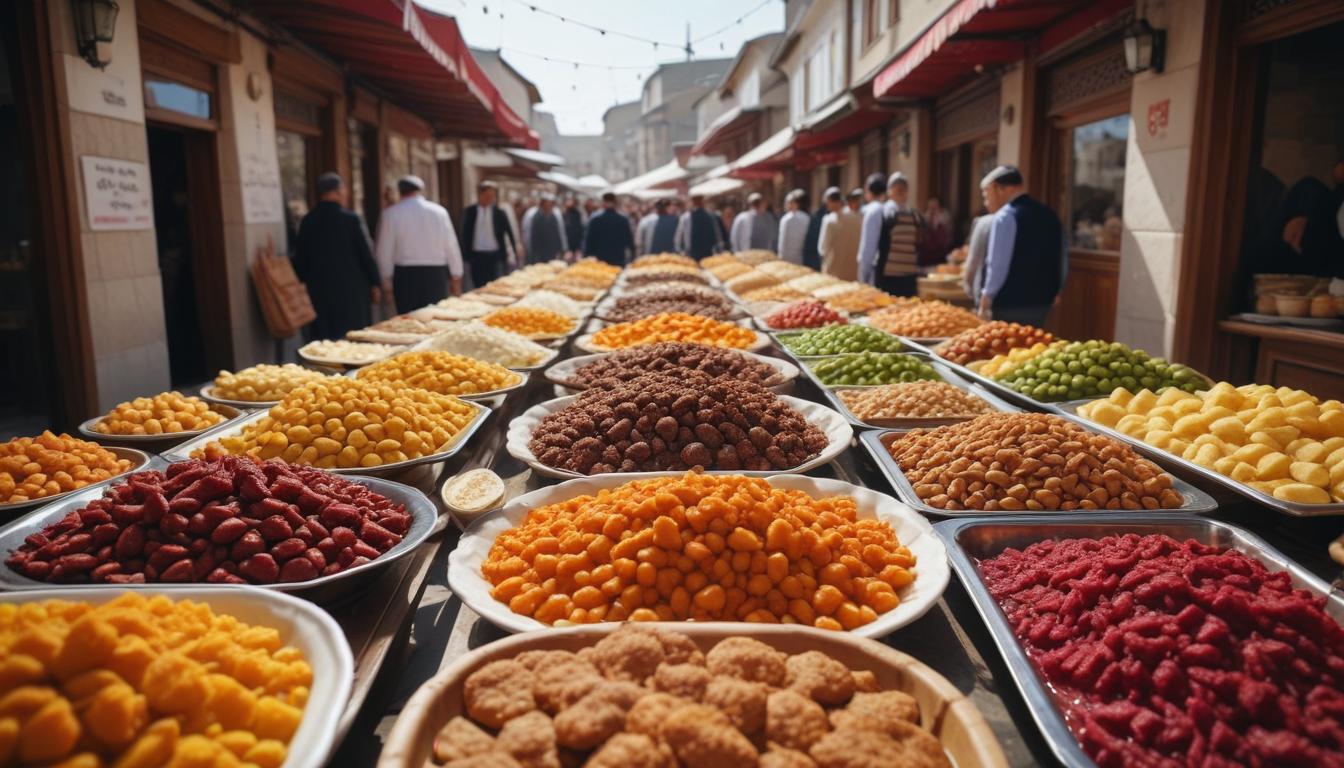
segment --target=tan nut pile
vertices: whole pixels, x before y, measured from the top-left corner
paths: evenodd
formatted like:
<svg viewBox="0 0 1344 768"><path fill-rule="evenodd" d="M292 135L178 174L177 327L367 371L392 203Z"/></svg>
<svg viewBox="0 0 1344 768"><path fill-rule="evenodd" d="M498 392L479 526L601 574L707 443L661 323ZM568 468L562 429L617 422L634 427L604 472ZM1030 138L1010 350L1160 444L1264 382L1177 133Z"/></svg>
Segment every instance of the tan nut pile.
<svg viewBox="0 0 1344 768"><path fill-rule="evenodd" d="M861 420L899 419L968 418L991 412L992 408L982 399L943 381L912 381L861 389L839 389L836 394L855 417Z"/></svg>
<svg viewBox="0 0 1344 768"><path fill-rule="evenodd" d="M1058 416L1030 413L994 413L959 424L933 429L916 429L891 441L888 448L922 501L934 508L952 510L1016 511L1020 510L1177 509L1183 504L1183 496L1173 488L1172 477L1119 441L1089 432Z"/></svg>
<svg viewBox="0 0 1344 768"><path fill-rule="evenodd" d="M922 727L918 700L901 690L883 690L873 671L855 670L817 650L789 655L755 639L739 636L725 638L704 653L690 637L660 629L628 624L580 652L540 648L486 663L467 677L460 693L462 715L450 719L433 740L433 766L543 766L582 765L592 768L718 768L726 766L853 768L860 766L905 766L909 768L951 768L939 739Z"/></svg>

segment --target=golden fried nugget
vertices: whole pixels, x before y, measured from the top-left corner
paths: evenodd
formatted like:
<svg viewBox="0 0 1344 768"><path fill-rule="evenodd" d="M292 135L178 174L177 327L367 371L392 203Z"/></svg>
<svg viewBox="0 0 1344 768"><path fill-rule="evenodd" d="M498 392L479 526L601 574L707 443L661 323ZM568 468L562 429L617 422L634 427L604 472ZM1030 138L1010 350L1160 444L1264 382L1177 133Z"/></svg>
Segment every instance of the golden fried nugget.
<svg viewBox="0 0 1344 768"><path fill-rule="evenodd" d="M543 672L549 668L570 662L579 660L577 654L563 650L543 650L525 650L512 659L533 672Z"/></svg>
<svg viewBox="0 0 1344 768"><path fill-rule="evenodd" d="M630 733L618 733L606 741L584 764L585 768L675 768L676 760L667 744L655 741L646 735Z"/></svg>
<svg viewBox="0 0 1344 768"><path fill-rule="evenodd" d="M782 686L786 678L786 655L757 640L746 637L731 637L721 641L706 654L706 665L712 673L727 675L750 681L761 682L774 687Z"/></svg>
<svg viewBox="0 0 1344 768"><path fill-rule="evenodd" d="M555 717L554 724L557 741L561 745L575 749L592 749L623 729L625 725L628 711L641 698L652 693L649 689L627 681L605 681L594 687L590 692Z"/></svg>
<svg viewBox="0 0 1344 768"><path fill-rule="evenodd" d="M580 652L580 657L592 664L608 679L628 680L641 683L653 674L665 657L662 644L657 637L650 632L626 625L608 635L589 648Z"/></svg>
<svg viewBox="0 0 1344 768"><path fill-rule="evenodd" d="M795 691L786 689L771 693L767 698L766 719L766 734L769 741L791 749L806 751L831 729L825 710L816 702Z"/></svg>
<svg viewBox="0 0 1344 768"><path fill-rule="evenodd" d="M724 712L735 727L746 734L752 734L764 727L766 715L766 705L769 689L764 684L742 680L726 675L718 675L712 678L705 690L703 702Z"/></svg>
<svg viewBox="0 0 1344 768"><path fill-rule="evenodd" d="M662 727L662 736L683 764L700 768L738 768L754 765L758 758L757 748L746 737L732 726L725 715L717 709L702 705L692 704L677 709L668 716Z"/></svg>
<svg viewBox="0 0 1344 768"><path fill-rule="evenodd" d="M712 675L705 667L692 664L675 664L663 663L657 669L652 679L652 686L655 690L681 696L698 702L702 700Z"/></svg>
<svg viewBox="0 0 1344 768"><path fill-rule="evenodd" d="M560 760L557 752L556 735L551 719L541 712L534 710L506 722L496 738L497 749L506 752L525 768L560 768Z"/></svg>
<svg viewBox="0 0 1344 768"><path fill-rule="evenodd" d="M570 657L553 666L537 668L533 692L537 705L550 714L555 714L568 707L583 697L604 680L595 667L575 656Z"/></svg>
<svg viewBox="0 0 1344 768"><path fill-rule="evenodd" d="M759 757L758 768L817 768L816 763L807 754L775 745Z"/></svg>
<svg viewBox="0 0 1344 768"><path fill-rule="evenodd" d="M626 731L646 735L656 740L660 738L661 726L671 712L694 702L671 694L655 692L641 698L630 708L626 718Z"/></svg>
<svg viewBox="0 0 1344 768"><path fill-rule="evenodd" d="M786 660L786 683L787 687L824 705L840 705L850 700L855 690L854 678L847 666L819 651L809 651L791 656Z"/></svg>
<svg viewBox="0 0 1344 768"><path fill-rule="evenodd" d="M626 681L606 681L599 684L582 699L577 703L610 703L620 707L623 711L627 711L640 699L653 693L650 689L640 685Z"/></svg>
<svg viewBox="0 0 1344 768"><path fill-rule="evenodd" d="M651 627L642 627L634 626L634 630L648 632L658 639L663 649L666 663L675 664L694 664L700 666L705 666L705 656L693 639L686 635Z"/></svg>
<svg viewBox="0 0 1344 768"><path fill-rule="evenodd" d="M904 734L897 739L875 731L850 729L833 731L816 742L809 752L820 768L887 768L892 765L907 768L951 768L952 764L946 756L938 739L917 726L900 721L894 721Z"/></svg>
<svg viewBox="0 0 1344 768"><path fill-rule="evenodd" d="M441 762L447 762L494 750L496 740L465 717L458 716L453 718L439 731L434 740L433 749L435 759Z"/></svg>
<svg viewBox="0 0 1344 768"><path fill-rule="evenodd" d="M859 670L852 673L856 692L876 692L881 689L875 674L869 670Z"/></svg>
<svg viewBox="0 0 1344 768"><path fill-rule="evenodd" d="M846 709L831 711L829 717L832 725L836 730L847 729L872 730L896 737L905 731L901 726L906 723L918 725L920 718L918 703L912 696L900 691L891 690L874 693L862 692L856 693Z"/></svg>
<svg viewBox="0 0 1344 768"><path fill-rule="evenodd" d="M491 751L454 760L446 764L443 768L522 768L519 763L506 753L495 751Z"/></svg>
<svg viewBox="0 0 1344 768"><path fill-rule="evenodd" d="M513 660L498 660L486 664L467 678L464 685L464 699L468 714L478 722L492 728L499 728L509 720L533 710L537 707L532 693L532 673L526 668Z"/></svg>

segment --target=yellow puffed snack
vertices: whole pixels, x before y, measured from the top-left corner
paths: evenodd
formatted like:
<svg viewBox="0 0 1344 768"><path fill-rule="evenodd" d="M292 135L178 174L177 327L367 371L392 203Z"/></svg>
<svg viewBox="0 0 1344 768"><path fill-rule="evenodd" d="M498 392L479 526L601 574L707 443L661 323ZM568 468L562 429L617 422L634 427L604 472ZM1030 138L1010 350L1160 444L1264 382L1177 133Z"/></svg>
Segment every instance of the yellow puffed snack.
<svg viewBox="0 0 1344 768"><path fill-rule="evenodd" d="M285 365L262 364L252 366L236 372L222 371L215 377L213 396L222 399L249 402L267 402L280 400L297 386L326 378L326 374L290 363Z"/></svg>
<svg viewBox="0 0 1344 768"><path fill-rule="evenodd" d="M337 468L372 467L419 458L439 451L474 418L478 409L460 399L419 389L333 376L327 380L301 386L290 393L264 417L247 425L240 434L223 436L192 455L214 459L223 455L247 455L259 460L277 458L290 463L309 465L324 469Z"/></svg>
<svg viewBox="0 0 1344 768"><path fill-rule="evenodd" d="M468 395L497 390L516 385L524 379L522 375L497 364L484 362L465 356L437 350L426 350L403 353L360 369L355 373L358 379L376 382L384 382L401 387L414 387L445 395Z"/></svg>
<svg viewBox="0 0 1344 768"><path fill-rule="evenodd" d="M165 392L149 397L139 397L119 404L93 425L92 429L99 433L113 435L156 435L198 431L222 422L225 416L210 409L210 404L196 396L185 396L177 392Z"/></svg>
<svg viewBox="0 0 1344 768"><path fill-rule="evenodd" d="M1344 502L1344 405L1336 400L1321 401L1305 391L1261 385L1234 386L1221 381L1201 393L1188 393L1172 387L1159 394L1144 390L1132 394L1120 388L1107 397L1079 407L1078 414L1284 500L1305 503Z"/></svg>
<svg viewBox="0 0 1344 768"><path fill-rule="evenodd" d="M243 765L280 766L302 717L313 672L298 650L282 646L276 629L246 625L230 615L213 613L208 604L129 592L101 605L55 599L18 604L0 604L0 765L47 765L134 768Z"/></svg>

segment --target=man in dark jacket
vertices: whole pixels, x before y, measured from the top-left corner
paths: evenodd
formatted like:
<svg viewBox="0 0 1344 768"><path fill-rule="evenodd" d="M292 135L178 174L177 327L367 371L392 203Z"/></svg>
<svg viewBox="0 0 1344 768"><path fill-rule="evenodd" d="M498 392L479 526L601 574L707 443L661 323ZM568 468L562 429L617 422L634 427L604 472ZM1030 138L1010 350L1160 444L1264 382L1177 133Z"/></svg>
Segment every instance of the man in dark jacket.
<svg viewBox="0 0 1344 768"><path fill-rule="evenodd" d="M576 198L571 195L567 200L563 213L566 240L568 251L575 254L579 251L582 243L584 231L584 214Z"/></svg>
<svg viewBox="0 0 1344 768"><path fill-rule="evenodd" d="M602 196L603 210L591 217L587 225L584 238L583 254L594 256L607 263L619 266L626 265L627 254L633 252L634 246L633 234L629 220L616 209L617 199L615 194L608 192Z"/></svg>
<svg viewBox="0 0 1344 768"><path fill-rule="evenodd" d="M819 247L820 232L823 219L829 212L824 195L822 202L810 218L804 241L803 258L803 266L819 271L822 263Z"/></svg>
<svg viewBox="0 0 1344 768"><path fill-rule="evenodd" d="M465 208L462 226L459 235L461 250L471 272L474 287L478 288L503 274L506 261L506 240L511 244L515 253L521 252L506 215L497 204L497 187L493 182L483 181L478 186L478 202Z"/></svg>
<svg viewBox="0 0 1344 768"><path fill-rule="evenodd" d="M708 257L721 250L727 238L720 218L705 209L705 198L701 195L692 195L690 199L691 208L681 215L675 235L675 250L698 261Z"/></svg>
<svg viewBox="0 0 1344 768"><path fill-rule="evenodd" d="M317 317L306 329L305 337L310 340L343 338L348 331L366 327L372 323L371 305L381 301L379 272L371 251L368 233L359 217L345 208L348 191L340 176L334 173L324 173L316 181L319 202L301 221L295 250L292 259L296 275L305 283Z"/></svg>
<svg viewBox="0 0 1344 768"><path fill-rule="evenodd" d="M989 173L980 184L986 208L994 215L990 227L988 251L983 268L982 288L978 309L982 317L1037 326L1043 325L1064 284L1067 265L1063 230L1059 217L1048 207L1026 194L1021 172L1013 166L1000 166Z"/></svg>

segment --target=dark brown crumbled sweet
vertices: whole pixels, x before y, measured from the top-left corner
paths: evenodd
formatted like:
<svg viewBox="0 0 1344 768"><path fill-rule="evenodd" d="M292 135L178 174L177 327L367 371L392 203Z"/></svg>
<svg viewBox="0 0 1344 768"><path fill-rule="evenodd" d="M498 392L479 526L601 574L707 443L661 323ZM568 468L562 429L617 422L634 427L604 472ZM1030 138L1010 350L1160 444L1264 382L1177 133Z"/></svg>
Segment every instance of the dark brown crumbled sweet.
<svg viewBox="0 0 1344 768"><path fill-rule="evenodd" d="M660 342L636 346L617 351L581 367L564 383L575 388L589 388L600 382L605 386L610 382L630 381L652 372L664 372L678 374L685 370L698 371L713 377L726 378L769 386L779 383L781 377L775 368L766 363L734 350L689 342Z"/></svg>

